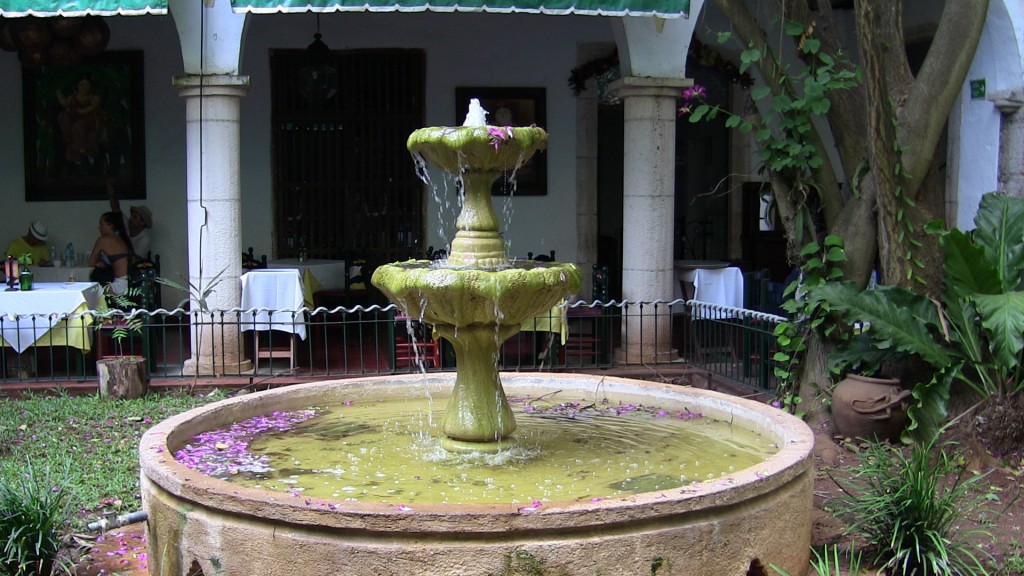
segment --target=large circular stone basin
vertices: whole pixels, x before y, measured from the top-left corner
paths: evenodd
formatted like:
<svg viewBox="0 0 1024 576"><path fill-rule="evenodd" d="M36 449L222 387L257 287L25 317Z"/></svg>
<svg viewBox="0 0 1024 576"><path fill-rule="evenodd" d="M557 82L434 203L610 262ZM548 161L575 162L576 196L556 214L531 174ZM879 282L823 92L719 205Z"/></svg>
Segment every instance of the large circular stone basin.
<svg viewBox="0 0 1024 576"><path fill-rule="evenodd" d="M140 446L142 500L148 517L150 574L162 576L193 574L240 576L400 575L404 576L619 575L675 574L720 576L769 573L771 563L791 574L805 574L809 561L813 485L812 432L801 420L762 404L703 390L617 378L568 374L507 374L500 376L508 393L541 396L557 390L592 396L612 396L662 406L680 406L763 434L778 445L779 451L760 465L680 488L588 502L552 502L526 513L515 504L417 504L413 510L391 504L330 500L313 502L289 495L242 487L203 475L176 462L172 455L193 435L276 410L292 410L359 397L443 395L452 386L452 374L395 376L340 380L292 386L222 401L163 421L145 433Z"/></svg>

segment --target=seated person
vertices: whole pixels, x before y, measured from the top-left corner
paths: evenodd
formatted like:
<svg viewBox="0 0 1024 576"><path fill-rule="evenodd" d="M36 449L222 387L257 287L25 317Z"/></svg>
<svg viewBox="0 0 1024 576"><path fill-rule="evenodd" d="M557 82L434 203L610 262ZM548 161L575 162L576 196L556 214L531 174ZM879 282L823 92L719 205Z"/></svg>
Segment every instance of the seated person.
<svg viewBox="0 0 1024 576"><path fill-rule="evenodd" d="M108 183L108 195L111 211L122 214L124 221L124 226L127 231L135 254L144 259L149 257L150 234L153 224L152 213L148 207L142 206L131 206L128 214L124 214L121 210L120 204L112 184Z"/></svg>
<svg viewBox="0 0 1024 576"><path fill-rule="evenodd" d="M90 280L104 284L109 284L112 292L116 294L124 294L128 288L128 275L134 255L129 237L124 225L124 221L118 212L107 212L100 216L98 226L101 236L96 240L89 259L89 266L95 268L90 275Z"/></svg>
<svg viewBox="0 0 1024 576"><path fill-rule="evenodd" d="M46 241L48 236L46 226L41 222L37 220L31 222L27 233L23 236L17 238L8 245L6 255L18 258L25 254L30 254L32 259L32 263L36 265L49 264L50 258L50 249Z"/></svg>

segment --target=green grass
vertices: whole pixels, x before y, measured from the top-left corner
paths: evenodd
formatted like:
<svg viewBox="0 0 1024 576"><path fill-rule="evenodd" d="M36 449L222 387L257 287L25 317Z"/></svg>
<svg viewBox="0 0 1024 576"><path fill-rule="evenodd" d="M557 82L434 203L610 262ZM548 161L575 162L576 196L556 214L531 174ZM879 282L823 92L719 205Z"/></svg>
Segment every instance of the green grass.
<svg viewBox="0 0 1024 576"><path fill-rule="evenodd" d="M69 396L59 392L55 394L26 396L16 400L8 398L0 399L0 483L12 484L22 476L28 462L36 469L67 470L66 485L71 489L70 504L75 512L74 525L80 526L97 518L103 510L128 512L140 510L138 444L143 433L159 421L197 406L224 398L224 393L190 396L182 392L153 393L136 400L107 400L94 396Z"/></svg>

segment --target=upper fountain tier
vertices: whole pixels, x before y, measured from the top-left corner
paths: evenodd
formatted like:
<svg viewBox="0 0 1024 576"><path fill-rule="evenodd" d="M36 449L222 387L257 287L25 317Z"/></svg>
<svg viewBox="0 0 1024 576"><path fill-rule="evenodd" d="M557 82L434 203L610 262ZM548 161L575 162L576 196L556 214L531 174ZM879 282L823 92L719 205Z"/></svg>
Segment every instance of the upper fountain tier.
<svg viewBox="0 0 1024 576"><path fill-rule="evenodd" d="M534 127L463 126L459 127L429 127L416 130L408 138L407 147L411 153L421 156L429 163L453 174L463 174L467 172L485 172L495 174L514 169L528 161L536 152L546 148L548 135L542 128Z"/></svg>
<svg viewBox="0 0 1024 576"><path fill-rule="evenodd" d="M408 138L407 147L413 155L459 178L462 184L463 207L456 221L456 234L452 242L448 263L456 267L497 269L508 266L509 261L505 252L505 244L499 232L500 222L492 206L491 191L493 183L503 172L516 169L528 161L538 151L546 147L547 133L539 127L505 127L469 124L459 127L429 127L416 130ZM474 102L481 116L486 113Z"/></svg>

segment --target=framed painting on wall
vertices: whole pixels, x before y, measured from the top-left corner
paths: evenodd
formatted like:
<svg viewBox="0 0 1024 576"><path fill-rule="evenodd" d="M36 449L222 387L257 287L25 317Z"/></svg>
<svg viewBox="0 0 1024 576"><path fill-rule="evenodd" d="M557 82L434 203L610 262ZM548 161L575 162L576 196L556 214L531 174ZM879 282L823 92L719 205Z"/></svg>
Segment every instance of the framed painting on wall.
<svg viewBox="0 0 1024 576"><path fill-rule="evenodd" d="M546 129L546 97L544 88L456 87L456 125L462 125L468 110L470 100L476 98L488 113L486 121L488 125L522 127L534 125ZM546 195L547 187L546 160L545 152L541 151L515 171L507 172L495 182L491 193L495 195Z"/></svg>
<svg viewBox="0 0 1024 576"><path fill-rule="evenodd" d="M23 89L26 201L106 200L108 184L113 186L121 199L144 199L146 195L143 88L143 51L109 51L68 67L45 66L23 68Z"/></svg>

